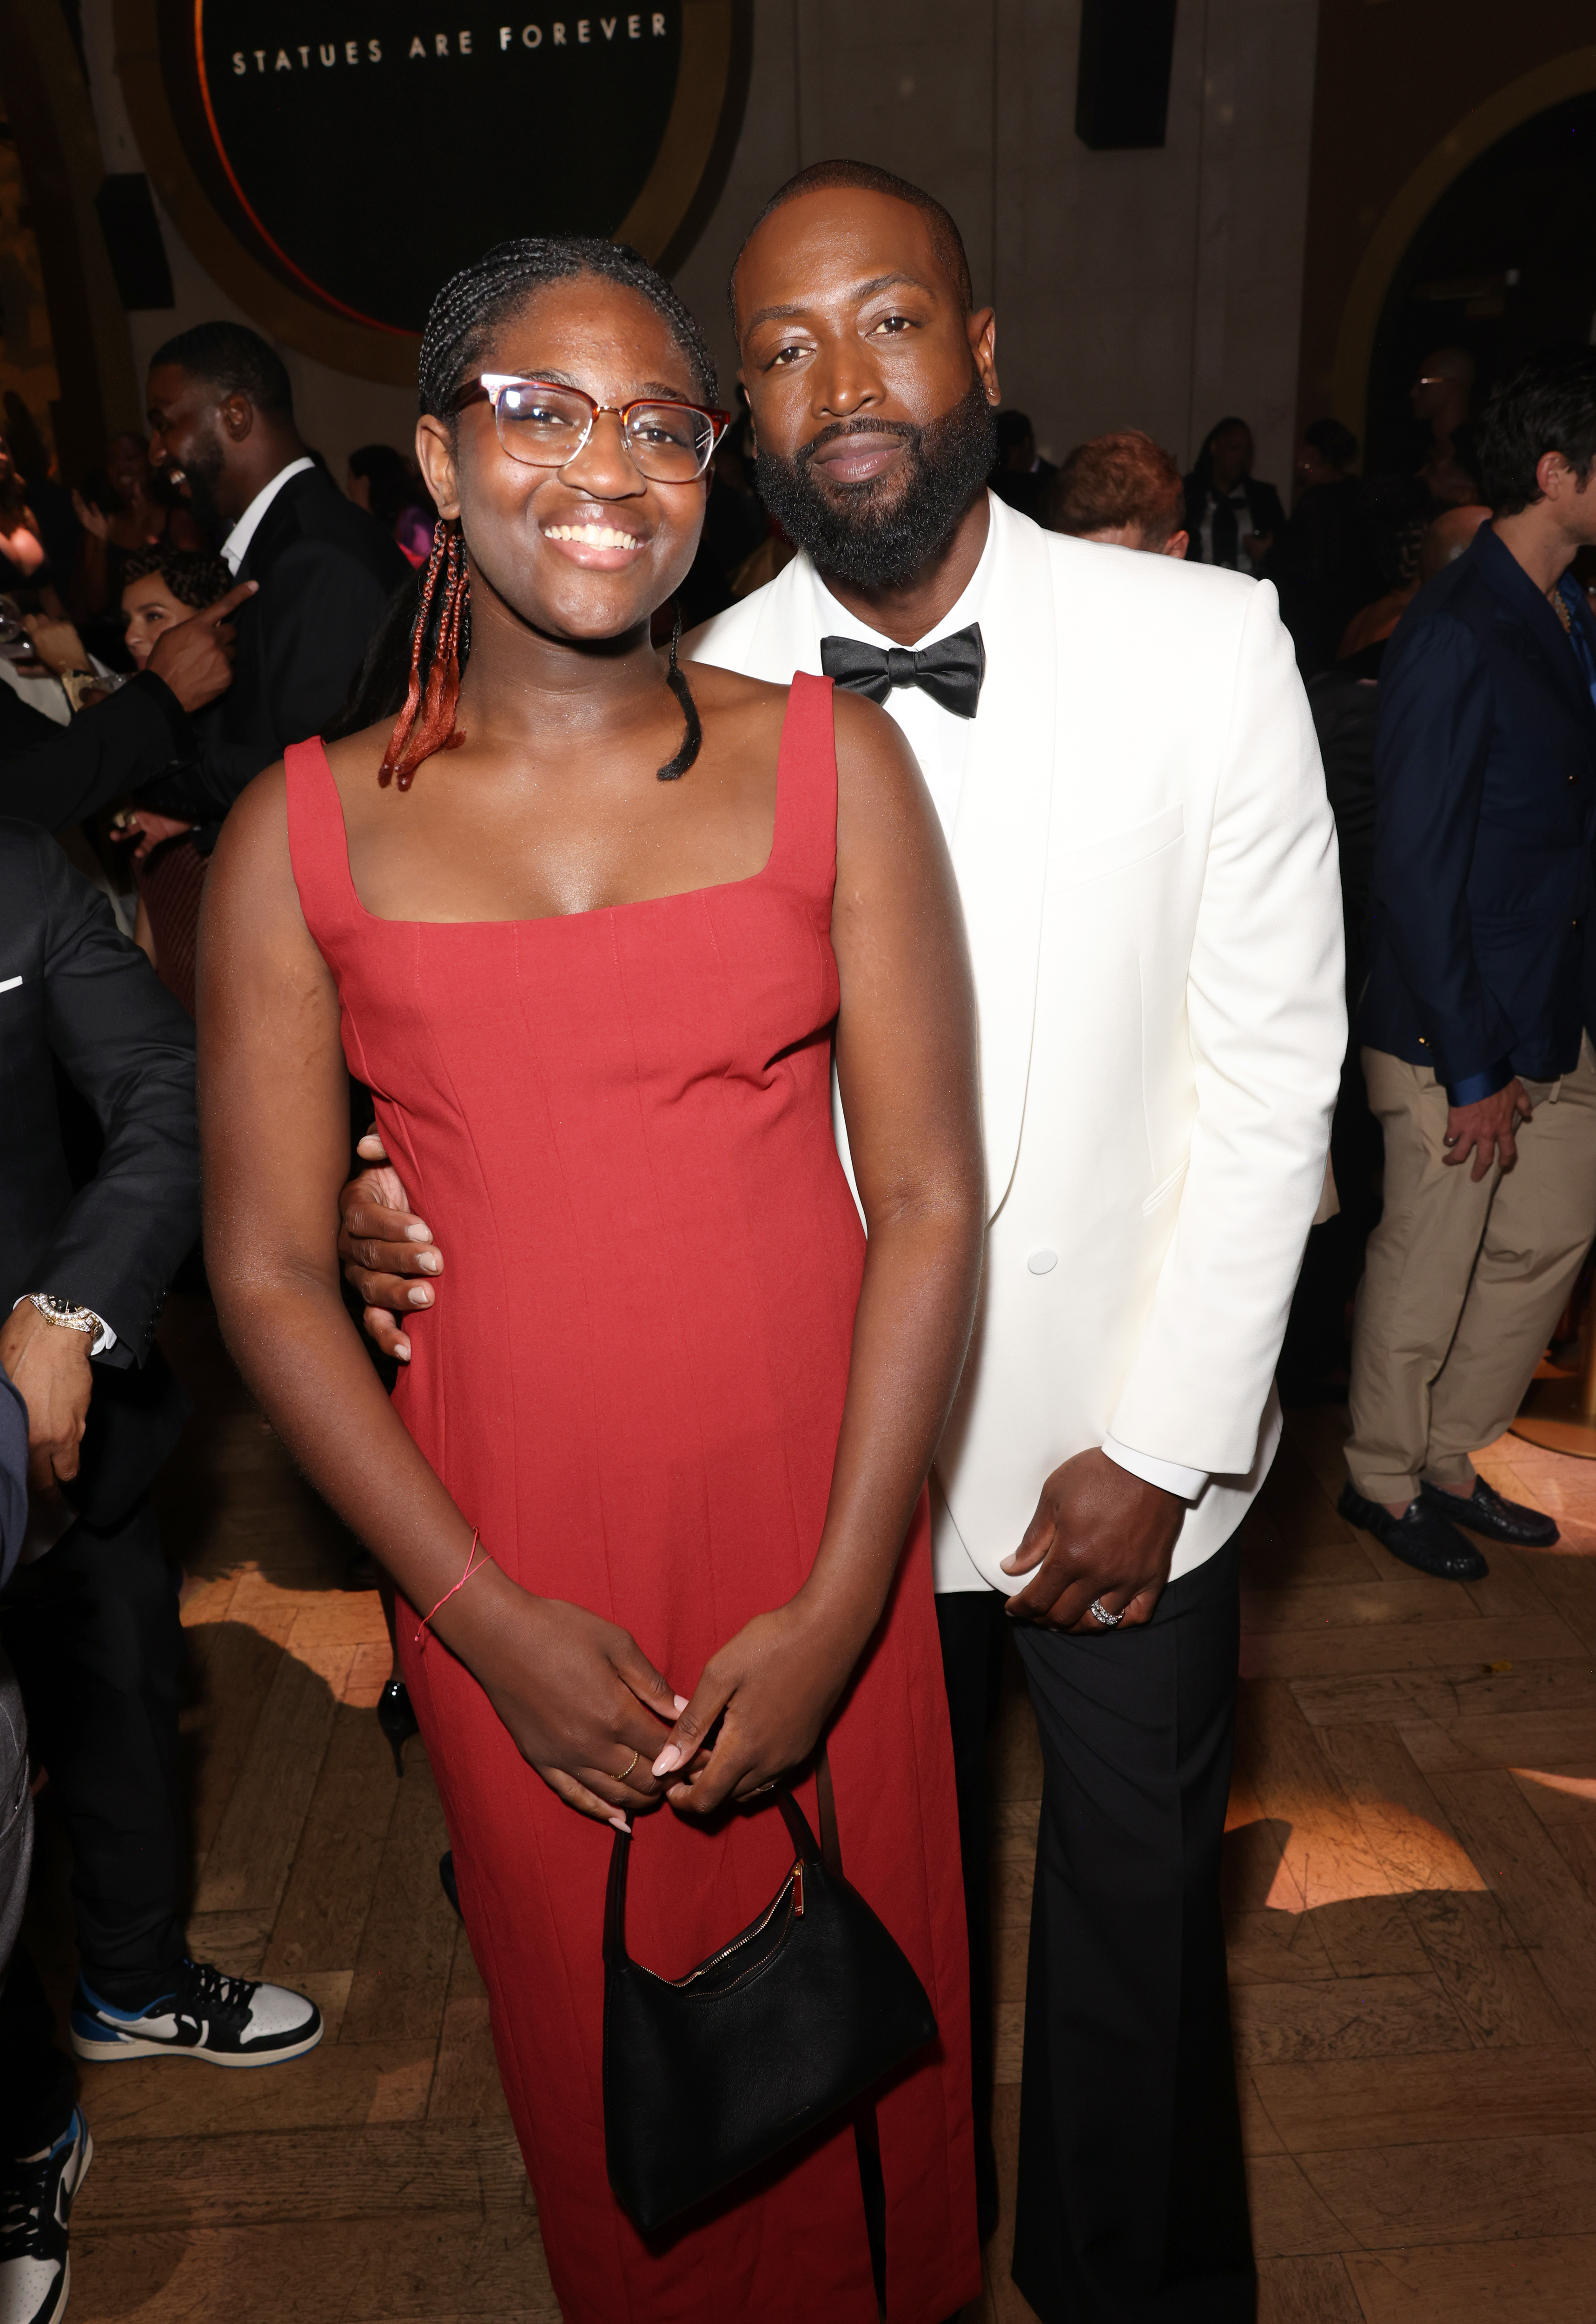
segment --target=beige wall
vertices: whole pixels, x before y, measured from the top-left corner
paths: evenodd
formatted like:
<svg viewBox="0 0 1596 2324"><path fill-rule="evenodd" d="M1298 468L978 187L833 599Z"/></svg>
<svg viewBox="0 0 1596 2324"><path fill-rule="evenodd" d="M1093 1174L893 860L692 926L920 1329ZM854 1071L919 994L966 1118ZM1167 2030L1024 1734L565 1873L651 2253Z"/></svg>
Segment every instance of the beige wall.
<svg viewBox="0 0 1596 2324"><path fill-rule="evenodd" d="M1080 0L757 0L754 69L744 132L722 203L678 279L730 367L723 285L745 224L767 193L799 164L841 153L878 161L928 187L961 221L980 297L998 305L1000 367L1006 396L1030 411L1042 443L1056 456L1084 437L1117 427L1143 426L1186 461L1214 419L1233 409L1252 419L1259 438L1259 471L1287 485L1291 452L1317 0L1181 0L1167 147L1156 152L1091 153L1073 134Z"/></svg>
<svg viewBox="0 0 1596 2324"><path fill-rule="evenodd" d="M726 273L748 221L770 191L801 163L841 153L878 161L928 187L962 223L980 297L997 301L1004 393L1030 411L1043 446L1056 456L1084 436L1130 424L1146 428L1185 461L1213 419L1233 409L1251 419L1259 437L1259 473L1287 484L1294 410L1318 0L1180 0L1167 147L1155 152L1090 153L1073 134L1078 0L755 0L752 77L744 127L720 204L677 281L709 330L729 388L734 364L723 303ZM347 379L286 348L304 432L336 465L360 440L408 441L411 410L403 392ZM85 0L83 17L93 93L108 170L141 167L115 78L110 0ZM179 309L129 319L138 361L168 332L210 314L235 312L165 222Z"/></svg>

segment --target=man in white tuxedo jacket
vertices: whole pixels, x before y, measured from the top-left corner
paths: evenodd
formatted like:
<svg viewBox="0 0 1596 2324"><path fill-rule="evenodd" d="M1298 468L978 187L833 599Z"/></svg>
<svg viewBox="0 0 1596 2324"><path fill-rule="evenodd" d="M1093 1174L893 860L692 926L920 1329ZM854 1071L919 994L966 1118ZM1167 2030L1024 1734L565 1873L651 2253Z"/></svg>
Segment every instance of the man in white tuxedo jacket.
<svg viewBox="0 0 1596 2324"><path fill-rule="evenodd" d="M983 1290L965 1373L932 1476L934 1545L971 1922L978 2134L991 2111L984 1749L1003 1637L1012 1617L1042 1734L1046 1769L1029 1976L1015 2278L1046 2324L1240 2324L1256 2308L1217 1891L1240 1644L1235 1528L1266 1473L1280 1430L1271 1374L1323 1174L1344 1039L1341 907L1333 835L1312 725L1271 588L1228 572L1046 534L986 492L997 385L991 313L973 313L957 227L930 198L865 164L811 169L777 194L745 244L733 281L740 348L760 446L760 488L801 552L771 584L699 632L688 654L784 685L797 670L825 671L883 702L914 747L948 838L964 902L978 998L990 1228ZM406 1311L403 1279L429 1263L358 1183L346 1194L346 1257L365 1298ZM980 2191L987 2234L996 2219L990 2135Z"/></svg>
<svg viewBox="0 0 1596 2324"><path fill-rule="evenodd" d="M1239 1648L1235 1529L1267 1471L1280 1430L1271 1377L1324 1166L1345 1032L1340 898L1333 829L1312 724L1272 589L1225 572L1048 535L981 489L975 419L998 400L990 317L972 315L957 229L923 196L859 165L821 165L781 190L747 242L734 280L734 307L767 501L807 554L696 636L691 654L774 682L823 669L882 700L914 745L949 838L978 991L990 1240L972 1351L931 1481L936 1579L973 1885L986 1886L980 1774L996 1630L1012 1603L1047 1763L1029 1979L1015 2278L1046 2322L1250 2318L1255 2297L1234 2092L1217 1883ZM922 418L939 282L965 333L964 396ZM1093 1536L1140 1533L1140 1563L1103 1559ZM892 507L890 442L919 466ZM972 1925L979 2011L984 1935Z"/></svg>

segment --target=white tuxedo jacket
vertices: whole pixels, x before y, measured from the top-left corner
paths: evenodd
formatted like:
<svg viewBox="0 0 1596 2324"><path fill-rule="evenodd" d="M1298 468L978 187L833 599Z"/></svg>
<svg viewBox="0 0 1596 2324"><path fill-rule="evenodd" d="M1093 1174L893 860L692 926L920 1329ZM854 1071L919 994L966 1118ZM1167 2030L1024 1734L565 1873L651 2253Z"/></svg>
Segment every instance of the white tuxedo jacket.
<svg viewBox="0 0 1596 2324"><path fill-rule="evenodd" d="M1307 1231L1319 1199L1345 1032L1342 918L1334 835L1314 731L1273 588L1227 571L1047 534L992 497L992 562L981 622L988 662L952 840L978 999L989 1232L981 1301L968 1361L933 1475L938 1588L1017 1587L999 1565L1019 1545L1046 1476L1065 1459L1105 1439L1211 1474L1184 1524L1171 1573L1191 1570L1227 1539L1263 1480L1280 1433L1271 1379ZM820 632L808 559L800 556L772 583L707 625L696 656L776 683L820 668Z"/></svg>

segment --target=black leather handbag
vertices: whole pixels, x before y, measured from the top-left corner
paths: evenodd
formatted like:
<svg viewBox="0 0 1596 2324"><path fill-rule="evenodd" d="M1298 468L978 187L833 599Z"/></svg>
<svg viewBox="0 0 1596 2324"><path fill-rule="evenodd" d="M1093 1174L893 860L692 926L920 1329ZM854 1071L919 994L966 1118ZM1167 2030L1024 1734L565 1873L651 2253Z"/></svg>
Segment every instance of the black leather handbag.
<svg viewBox="0 0 1596 2324"><path fill-rule="evenodd" d="M630 1836L617 1830L612 1852L605 1911L603 2080L608 2179L619 2202L639 2229L650 2233L774 2155L846 2106L936 2034L927 1995L905 1954L860 1895L825 1866L808 1821L787 1788L775 1795L798 1857L776 1897L750 1926L679 1980L661 1979L627 1956L624 1922Z"/></svg>

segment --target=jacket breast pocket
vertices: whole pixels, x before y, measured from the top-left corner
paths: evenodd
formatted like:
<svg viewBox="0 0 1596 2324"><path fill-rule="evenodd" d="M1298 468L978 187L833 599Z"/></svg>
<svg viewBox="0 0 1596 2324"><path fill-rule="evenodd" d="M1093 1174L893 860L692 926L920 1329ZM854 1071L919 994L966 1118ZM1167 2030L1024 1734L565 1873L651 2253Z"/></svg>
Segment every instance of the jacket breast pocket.
<svg viewBox="0 0 1596 2324"><path fill-rule="evenodd" d="M1130 868L1162 852L1184 836L1184 808L1178 802L1150 818L1068 849L1050 870L1047 885L1048 894L1072 893L1096 886L1109 877Z"/></svg>

